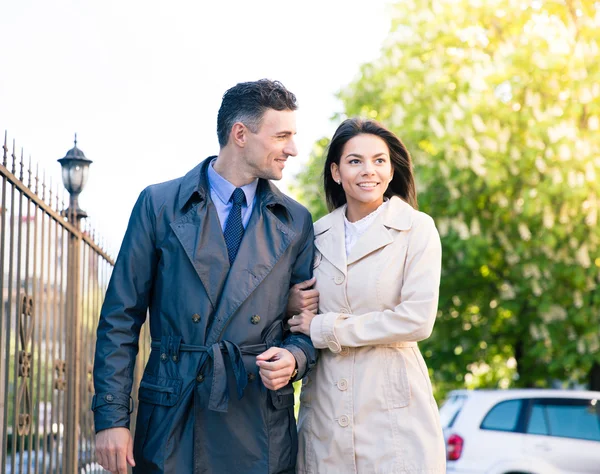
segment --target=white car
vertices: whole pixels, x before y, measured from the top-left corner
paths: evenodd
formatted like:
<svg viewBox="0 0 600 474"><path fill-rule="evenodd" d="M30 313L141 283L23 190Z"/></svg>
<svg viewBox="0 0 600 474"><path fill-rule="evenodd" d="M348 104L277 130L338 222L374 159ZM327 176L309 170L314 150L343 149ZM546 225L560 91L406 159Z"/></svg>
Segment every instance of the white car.
<svg viewBox="0 0 600 474"><path fill-rule="evenodd" d="M600 392L590 391L539 389L513 389L509 390L453 390L439 410L447 448L447 473L460 474L600 474Z"/></svg>

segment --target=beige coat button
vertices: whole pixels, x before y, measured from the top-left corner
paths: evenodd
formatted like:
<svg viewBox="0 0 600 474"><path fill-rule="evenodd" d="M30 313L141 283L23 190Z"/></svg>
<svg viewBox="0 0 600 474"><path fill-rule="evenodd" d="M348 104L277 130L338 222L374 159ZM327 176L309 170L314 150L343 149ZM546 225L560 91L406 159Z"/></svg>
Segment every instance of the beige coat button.
<svg viewBox="0 0 600 474"><path fill-rule="evenodd" d="M349 417L345 415L342 415L338 420L339 425L343 427L347 427L349 424Z"/></svg>
<svg viewBox="0 0 600 474"><path fill-rule="evenodd" d="M346 379L342 379L338 381L337 384L338 389L342 391L346 391L348 387L348 383Z"/></svg>
<svg viewBox="0 0 600 474"><path fill-rule="evenodd" d="M334 278L334 282L339 285L343 283L345 279L344 276L337 276Z"/></svg>
<svg viewBox="0 0 600 474"><path fill-rule="evenodd" d="M339 355L343 356L347 356L348 355L350 351L349 347L342 347L340 353L339 351Z"/></svg>

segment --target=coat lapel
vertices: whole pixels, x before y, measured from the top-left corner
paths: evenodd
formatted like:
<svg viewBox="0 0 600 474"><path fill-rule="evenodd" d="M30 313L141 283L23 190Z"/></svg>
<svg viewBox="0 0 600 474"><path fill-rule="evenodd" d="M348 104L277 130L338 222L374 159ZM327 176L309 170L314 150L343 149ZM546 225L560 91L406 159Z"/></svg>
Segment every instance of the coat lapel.
<svg viewBox="0 0 600 474"><path fill-rule="evenodd" d="M204 201L195 205L181 218L171 223L171 227L182 246L188 258L192 264L204 287L213 307L217 306L218 299L226 279L229 269L227 250L221 229L217 212L212 203Z"/></svg>
<svg viewBox="0 0 600 474"><path fill-rule="evenodd" d="M319 252L341 272L346 276L347 272L345 245L344 214L346 206L342 206L319 220L315 225L315 246Z"/></svg>
<svg viewBox="0 0 600 474"><path fill-rule="evenodd" d="M257 201L240 245L240 248L222 289L222 297L214 315L213 323L209 331L206 344L211 345L218 341L228 322L242 304L271 271L296 237L296 233L277 218L268 207L275 203L284 203L278 191L269 183L261 180L257 193Z"/></svg>
<svg viewBox="0 0 600 474"><path fill-rule="evenodd" d="M183 248L186 255L192 264L204 287L213 307L216 308L218 301L229 271L229 264L227 250L217 212L207 191L208 187L206 175L206 168L214 157L210 157L188 173L182 180L178 203L181 208L190 207L181 217L170 224L173 231ZM199 198L199 202L189 205L194 194Z"/></svg>
<svg viewBox="0 0 600 474"><path fill-rule="evenodd" d="M393 242L394 240L390 232L383 224L380 220L381 216L377 216L376 220L371 225L358 240L353 247L348 257L348 265L352 264L373 252Z"/></svg>
<svg viewBox="0 0 600 474"><path fill-rule="evenodd" d="M348 266L381 248L388 245L394 241L394 236L390 229L399 230L407 230L412 226L411 207L398 197L394 196L390 200L385 206L381 213L358 240L353 247L348 257Z"/></svg>

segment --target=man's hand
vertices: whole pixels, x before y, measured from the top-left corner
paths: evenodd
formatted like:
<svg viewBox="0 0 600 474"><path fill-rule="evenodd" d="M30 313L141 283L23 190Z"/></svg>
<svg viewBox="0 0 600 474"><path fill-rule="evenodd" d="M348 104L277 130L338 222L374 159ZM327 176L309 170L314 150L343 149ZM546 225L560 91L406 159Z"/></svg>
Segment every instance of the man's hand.
<svg viewBox="0 0 600 474"><path fill-rule="evenodd" d="M288 384L292 374L296 367L296 361L291 352L286 349L271 346L268 350L257 356L257 364L260 368L259 372L264 385L271 390L278 390Z"/></svg>
<svg viewBox="0 0 600 474"><path fill-rule="evenodd" d="M133 456L133 441L129 429L122 427L118 427L99 431L96 436L96 452L99 464L105 469L114 474L127 474L127 464L133 467L135 463Z"/></svg>
<svg viewBox="0 0 600 474"><path fill-rule="evenodd" d="M304 310L299 314L295 315L287 321L290 326L290 331L293 333L302 333L310 337L310 325L315 316L314 312Z"/></svg>
<svg viewBox="0 0 600 474"><path fill-rule="evenodd" d="M316 281L315 276L312 279L301 282L291 287L288 298L287 313L290 316L301 313L304 309L310 311L316 314L318 310L319 296L318 290L312 288Z"/></svg>

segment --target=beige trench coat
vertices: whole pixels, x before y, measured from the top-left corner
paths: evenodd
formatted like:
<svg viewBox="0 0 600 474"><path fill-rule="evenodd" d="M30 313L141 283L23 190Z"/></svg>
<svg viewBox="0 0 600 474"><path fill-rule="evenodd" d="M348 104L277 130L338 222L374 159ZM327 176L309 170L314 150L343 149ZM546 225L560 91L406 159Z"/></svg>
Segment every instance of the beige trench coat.
<svg viewBox="0 0 600 474"><path fill-rule="evenodd" d="M315 265L316 287L320 293L319 314L312 321L310 331L314 346L322 350L316 368L303 381L299 422L299 438L298 473L350 474L445 473L445 448L436 404L426 366L417 344L431 334L437 311L441 265L441 244L433 220L427 215L414 209L399 198L392 197L346 257L344 222L345 205L315 223Z"/></svg>

